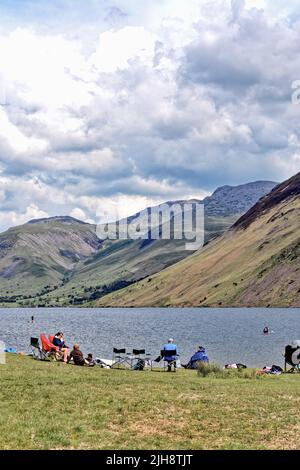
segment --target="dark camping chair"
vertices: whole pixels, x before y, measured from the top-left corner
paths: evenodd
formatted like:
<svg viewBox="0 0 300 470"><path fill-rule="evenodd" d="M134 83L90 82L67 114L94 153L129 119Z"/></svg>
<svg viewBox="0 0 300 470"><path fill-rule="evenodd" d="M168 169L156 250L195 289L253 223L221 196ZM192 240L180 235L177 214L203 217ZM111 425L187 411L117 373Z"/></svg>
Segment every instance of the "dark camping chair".
<svg viewBox="0 0 300 470"><path fill-rule="evenodd" d="M131 357L131 368L134 370L143 370L146 365L150 367L152 367L151 359L151 355L150 354L146 354L146 350L144 349L133 349Z"/></svg>
<svg viewBox="0 0 300 470"><path fill-rule="evenodd" d="M33 358L39 360L43 360L44 358L43 351L40 346L39 341L39 339L34 337L31 337L30 344L31 349Z"/></svg>
<svg viewBox="0 0 300 470"><path fill-rule="evenodd" d="M285 346L285 352L284 356L285 360L285 372L291 373L295 371L300 372L300 346L294 347L290 345ZM291 367L288 371L287 369L287 365L291 366Z"/></svg>
<svg viewBox="0 0 300 470"><path fill-rule="evenodd" d="M121 368L118 366L124 366L126 369L126 366L129 366L131 369L131 358L127 356L125 347L121 349L113 348L113 363L111 367L112 368Z"/></svg>
<svg viewBox="0 0 300 470"><path fill-rule="evenodd" d="M171 349L173 350L161 350L161 358L163 359L164 363L164 371L166 368L167 367L170 371L172 366L174 367L174 371L176 370L177 354L177 350L175 349Z"/></svg>

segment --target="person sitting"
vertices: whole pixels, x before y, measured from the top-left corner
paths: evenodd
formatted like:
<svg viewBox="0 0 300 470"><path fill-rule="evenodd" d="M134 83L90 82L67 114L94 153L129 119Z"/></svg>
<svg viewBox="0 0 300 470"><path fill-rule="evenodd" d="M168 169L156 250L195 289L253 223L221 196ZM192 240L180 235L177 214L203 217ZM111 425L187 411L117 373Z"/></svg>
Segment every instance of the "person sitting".
<svg viewBox="0 0 300 470"><path fill-rule="evenodd" d="M176 362L178 354L177 347L175 343L174 342L173 338L168 339L168 343L163 346L163 350L168 352L164 355L164 359L168 364L168 372L171 372L172 366L173 364L174 370L175 373L176 369Z"/></svg>
<svg viewBox="0 0 300 470"><path fill-rule="evenodd" d="M199 346L198 349L189 360L188 364L182 366L185 368L192 369L196 369L197 367L197 363L200 362L209 364L209 359L206 353L206 351L204 347L203 346Z"/></svg>
<svg viewBox="0 0 300 470"><path fill-rule="evenodd" d="M86 358L85 360L82 352L80 349L80 345L78 344L74 344L73 349L71 352L70 356L68 358L68 364L72 359L75 365L80 366L90 365L90 364Z"/></svg>
<svg viewBox="0 0 300 470"><path fill-rule="evenodd" d="M91 353L89 353L85 359L87 362L89 366L94 366L95 364L95 362L93 358L93 354Z"/></svg>
<svg viewBox="0 0 300 470"><path fill-rule="evenodd" d="M53 344L58 347L61 353L64 362L67 363L69 353L69 349L64 340L64 335L62 332L58 332L54 337L53 340Z"/></svg>
<svg viewBox="0 0 300 470"><path fill-rule="evenodd" d="M234 363L230 364L226 364L224 367L224 369L243 369L247 368L247 366L241 363Z"/></svg>

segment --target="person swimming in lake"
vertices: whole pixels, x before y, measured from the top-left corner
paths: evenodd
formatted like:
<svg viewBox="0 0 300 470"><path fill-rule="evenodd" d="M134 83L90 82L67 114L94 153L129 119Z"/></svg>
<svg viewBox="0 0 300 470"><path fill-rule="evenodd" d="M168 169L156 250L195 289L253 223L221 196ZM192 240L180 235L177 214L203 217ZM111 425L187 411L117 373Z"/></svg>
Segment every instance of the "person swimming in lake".
<svg viewBox="0 0 300 470"><path fill-rule="evenodd" d="M270 330L268 326L265 326L263 330L263 334L269 334L270 332Z"/></svg>

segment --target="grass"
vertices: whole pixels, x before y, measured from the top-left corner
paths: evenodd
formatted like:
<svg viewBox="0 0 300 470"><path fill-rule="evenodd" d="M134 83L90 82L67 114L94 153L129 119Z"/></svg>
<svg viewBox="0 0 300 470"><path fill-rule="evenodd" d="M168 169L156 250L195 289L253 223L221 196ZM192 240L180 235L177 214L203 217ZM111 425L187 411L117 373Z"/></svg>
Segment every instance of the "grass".
<svg viewBox="0 0 300 470"><path fill-rule="evenodd" d="M40 362L27 357L7 355L7 365L0 365L1 395L0 406L0 449L7 449L213 449L298 449L300 389L300 375L287 374L277 377L257 377L250 371L244 376L232 370L229 374L210 374L201 378L196 371L179 370L176 374L158 371L133 371L107 370L96 367L88 369L60 363Z"/></svg>
<svg viewBox="0 0 300 470"><path fill-rule="evenodd" d="M201 362L198 363L197 370L198 376L204 378L202 377L229 379L257 379L257 369L225 369L221 368L218 364L208 364Z"/></svg>

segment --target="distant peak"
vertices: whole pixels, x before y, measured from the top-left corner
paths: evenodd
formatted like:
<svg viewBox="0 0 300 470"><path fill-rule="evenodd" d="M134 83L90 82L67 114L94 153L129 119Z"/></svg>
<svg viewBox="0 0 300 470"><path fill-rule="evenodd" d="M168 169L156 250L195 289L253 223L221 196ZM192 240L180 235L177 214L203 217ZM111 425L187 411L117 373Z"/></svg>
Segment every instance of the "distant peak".
<svg viewBox="0 0 300 470"><path fill-rule="evenodd" d="M246 212L262 197L271 191L277 184L277 183L270 181L256 181L234 186L227 185L217 188L211 196L206 197L203 201L207 215L230 216L228 215L242 214Z"/></svg>
<svg viewBox="0 0 300 470"><path fill-rule="evenodd" d="M47 218L34 219L29 221L28 224L45 224L53 222L58 222L68 224L86 224L86 223L78 219L74 218L70 216L56 216Z"/></svg>
<svg viewBox="0 0 300 470"><path fill-rule="evenodd" d="M234 187L229 185L225 185L223 186L217 187L212 194L213 195L215 195L216 194L227 190L232 188Z"/></svg>
<svg viewBox="0 0 300 470"><path fill-rule="evenodd" d="M262 181L255 181L242 184L238 185L226 185L218 187L213 193L214 194L215 194L229 190L235 190L252 188L269 187L274 187L279 183L277 182L260 180Z"/></svg>
<svg viewBox="0 0 300 470"><path fill-rule="evenodd" d="M290 200L291 198L300 197L300 172L282 183L275 186L270 193L263 197L246 213L233 225L232 229L245 229L249 226L259 217L264 213L270 210L280 204L284 201Z"/></svg>

